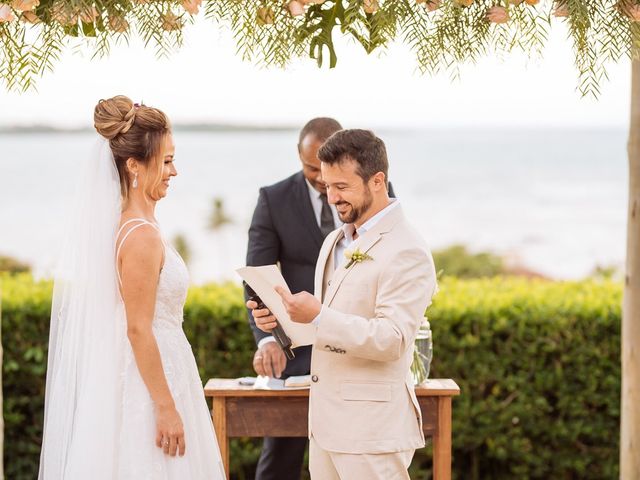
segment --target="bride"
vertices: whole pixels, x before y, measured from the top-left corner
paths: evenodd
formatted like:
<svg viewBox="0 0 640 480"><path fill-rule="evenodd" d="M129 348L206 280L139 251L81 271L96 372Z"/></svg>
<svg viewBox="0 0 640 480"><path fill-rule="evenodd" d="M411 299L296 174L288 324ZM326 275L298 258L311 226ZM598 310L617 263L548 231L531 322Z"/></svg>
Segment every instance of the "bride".
<svg viewBox="0 0 640 480"><path fill-rule="evenodd" d="M45 417L39 479L44 480L225 479L222 461L192 350L182 329L183 308L188 286L187 268L178 253L163 240L154 215L156 202L166 196L172 179L177 173L174 163L175 150L168 117L158 109L136 104L123 95L98 102L94 112L95 129L103 138L81 176L67 241L56 276L53 299L45 403Z"/></svg>

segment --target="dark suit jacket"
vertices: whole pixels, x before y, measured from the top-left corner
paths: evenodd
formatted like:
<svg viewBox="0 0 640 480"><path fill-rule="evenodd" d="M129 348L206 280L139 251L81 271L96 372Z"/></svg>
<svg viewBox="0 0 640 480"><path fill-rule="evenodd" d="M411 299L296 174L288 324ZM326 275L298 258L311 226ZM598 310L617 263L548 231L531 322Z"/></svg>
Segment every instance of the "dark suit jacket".
<svg viewBox="0 0 640 480"><path fill-rule="evenodd" d="M282 274L293 294L302 291L313 293L315 268L320 249L324 240L315 216L309 195L308 186L301 171L273 185L261 188L249 231L249 236L246 262L247 266L259 266L279 263ZM308 374L310 370L311 346L305 346L294 349L295 359L288 361L283 377ZM248 317L256 343L270 335L258 329L249 310ZM393 188L389 185L390 195L393 196Z"/></svg>
<svg viewBox="0 0 640 480"><path fill-rule="evenodd" d="M250 266L259 266L279 263L282 274L292 292L297 293L301 291L313 292L313 285L315 266L323 238L315 217L307 185L301 171L273 185L261 188L249 231L249 237L246 264ZM294 349L295 359L288 361L284 374L287 376L308 374L310 367L311 346L305 346ZM257 343L268 334L258 329L249 311L249 322Z"/></svg>

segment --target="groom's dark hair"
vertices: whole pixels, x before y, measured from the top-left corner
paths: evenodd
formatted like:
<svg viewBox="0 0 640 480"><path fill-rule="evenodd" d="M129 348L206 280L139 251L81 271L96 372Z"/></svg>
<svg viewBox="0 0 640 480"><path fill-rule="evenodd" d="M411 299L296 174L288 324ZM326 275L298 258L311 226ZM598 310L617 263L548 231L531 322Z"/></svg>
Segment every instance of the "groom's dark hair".
<svg viewBox="0 0 640 480"><path fill-rule="evenodd" d="M343 162L348 159L356 161L358 165L357 172L365 183L374 175L379 172L383 172L388 187L388 159L384 142L369 130L355 129L345 129L337 132L327 139L318 152L318 156L321 161L330 165Z"/></svg>

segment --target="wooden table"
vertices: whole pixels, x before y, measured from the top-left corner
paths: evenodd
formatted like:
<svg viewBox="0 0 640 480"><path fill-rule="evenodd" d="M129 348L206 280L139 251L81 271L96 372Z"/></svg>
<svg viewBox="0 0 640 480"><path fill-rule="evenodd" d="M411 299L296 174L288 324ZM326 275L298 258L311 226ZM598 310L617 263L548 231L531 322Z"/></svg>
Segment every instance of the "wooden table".
<svg viewBox="0 0 640 480"><path fill-rule="evenodd" d="M229 476L229 437L306 437L308 433L308 389L280 391L255 390L251 387L241 386L233 379L214 379L209 380L205 387L205 397L212 397L212 417L221 451L227 477ZM424 434L433 438L433 480L451 480L451 435L452 397L460 394L459 386L452 379L431 379L416 387L416 394L422 411Z"/></svg>

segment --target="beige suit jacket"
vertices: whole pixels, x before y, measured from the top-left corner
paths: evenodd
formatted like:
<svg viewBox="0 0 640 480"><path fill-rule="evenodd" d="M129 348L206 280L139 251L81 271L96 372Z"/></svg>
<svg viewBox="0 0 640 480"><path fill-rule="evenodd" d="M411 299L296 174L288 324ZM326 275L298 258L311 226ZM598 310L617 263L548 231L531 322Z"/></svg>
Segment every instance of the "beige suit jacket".
<svg viewBox="0 0 640 480"><path fill-rule="evenodd" d="M408 223L400 207L396 206L357 241L359 251L368 253L372 258L346 267L348 260L334 270L334 246L344 236L341 228L328 235L322 247L316 268L315 295L324 303L312 352L309 422L309 433L324 450L346 453L385 453L414 449L424 446L421 415L410 373L414 342L419 326L436 287L436 277L432 257L423 239Z"/></svg>

